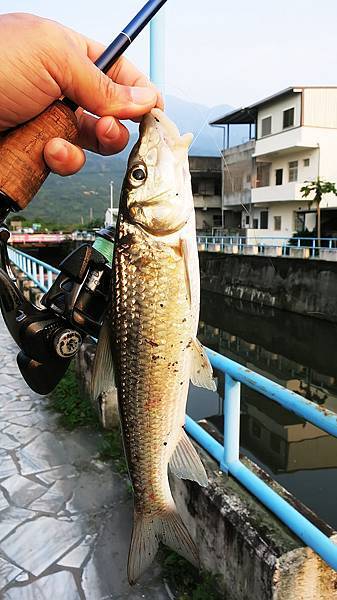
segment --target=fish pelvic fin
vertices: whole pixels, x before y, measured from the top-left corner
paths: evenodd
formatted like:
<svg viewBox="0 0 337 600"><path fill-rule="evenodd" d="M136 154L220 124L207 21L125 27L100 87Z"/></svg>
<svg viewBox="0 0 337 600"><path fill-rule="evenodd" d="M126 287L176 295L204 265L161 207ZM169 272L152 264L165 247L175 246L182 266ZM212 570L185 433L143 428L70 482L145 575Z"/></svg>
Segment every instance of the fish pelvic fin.
<svg viewBox="0 0 337 600"><path fill-rule="evenodd" d="M188 479L192 481L196 481L201 486L206 487L208 483L207 475L205 469L197 452L191 441L184 430L182 428L182 434L169 462L170 469L179 479Z"/></svg>
<svg viewBox="0 0 337 600"><path fill-rule="evenodd" d="M94 401L103 393L115 389L115 382L113 362L111 348L111 342L110 329L108 319L106 319L101 328L94 360L93 372L92 374L90 394L93 401Z"/></svg>
<svg viewBox="0 0 337 600"><path fill-rule="evenodd" d="M191 381L194 385L208 389L212 391L217 391L216 383L213 377L213 370L207 355L203 347L196 337L191 343L192 354L191 361L191 372L190 377Z"/></svg>
<svg viewBox="0 0 337 600"><path fill-rule="evenodd" d="M174 505L174 508L156 515L140 515L135 510L134 517L134 524L129 554L127 572L130 585L133 585L152 563L155 557L159 547L159 542L161 542L182 556L196 567L199 568L199 557L197 548L181 518L178 514Z"/></svg>

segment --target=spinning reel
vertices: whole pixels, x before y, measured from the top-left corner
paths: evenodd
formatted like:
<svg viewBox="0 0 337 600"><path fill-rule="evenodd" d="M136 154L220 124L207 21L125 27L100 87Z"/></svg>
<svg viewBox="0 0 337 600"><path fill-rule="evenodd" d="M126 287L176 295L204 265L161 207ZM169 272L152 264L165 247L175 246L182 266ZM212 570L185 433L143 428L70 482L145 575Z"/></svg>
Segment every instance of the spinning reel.
<svg viewBox="0 0 337 600"><path fill-rule="evenodd" d="M94 337L98 336L108 302L110 290L113 243L113 231L111 227L99 231L93 245L83 244L60 263L60 273L50 289L42 298L41 302L44 308L39 308L26 298L16 284L8 257L7 244L10 233L3 223L0 229L0 306L7 328L20 349L17 360L20 371L29 386L38 393L47 394L54 388L64 375L72 359L79 350L83 337L88 334Z"/></svg>

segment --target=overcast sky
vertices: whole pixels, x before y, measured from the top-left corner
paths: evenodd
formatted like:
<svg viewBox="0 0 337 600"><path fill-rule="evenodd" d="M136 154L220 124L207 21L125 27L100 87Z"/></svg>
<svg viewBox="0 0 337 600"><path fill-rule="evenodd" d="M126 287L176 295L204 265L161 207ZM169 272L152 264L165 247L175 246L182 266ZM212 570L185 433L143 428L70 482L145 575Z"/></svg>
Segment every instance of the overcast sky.
<svg viewBox="0 0 337 600"><path fill-rule="evenodd" d="M203 0L168 0L166 8L166 91L188 100L208 105L229 104L235 107L245 105L292 85L310 84L337 85L337 0L285 0L276 2L271 0ZM1 0L0 6L1 12L25 11L55 19L104 43L108 44L144 3L146 0L83 0L76 2L72 0ZM148 30L143 33L128 52L128 56L144 70L148 72Z"/></svg>

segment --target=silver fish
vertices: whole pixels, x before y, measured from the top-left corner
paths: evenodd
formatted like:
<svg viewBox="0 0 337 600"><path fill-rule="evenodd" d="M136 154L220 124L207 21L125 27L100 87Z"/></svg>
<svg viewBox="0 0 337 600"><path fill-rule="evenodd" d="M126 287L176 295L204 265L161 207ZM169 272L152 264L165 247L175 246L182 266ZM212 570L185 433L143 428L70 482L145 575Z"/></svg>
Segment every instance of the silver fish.
<svg viewBox="0 0 337 600"><path fill-rule="evenodd" d="M139 139L131 153L122 192L113 264L112 308L102 329L96 355L93 379L93 396L108 391L116 382L124 447L134 492L134 525L128 561L128 578L132 585L154 559L161 541L197 566L199 561L197 548L176 510L168 479L168 466L176 476L196 481L203 486L207 485L206 473L198 455L184 430L185 413L189 382L214 390L215 385L207 356L196 338L199 312L199 273L194 208L188 161L188 148L192 138L191 134L180 136L178 129L160 109L153 109L141 122Z"/></svg>

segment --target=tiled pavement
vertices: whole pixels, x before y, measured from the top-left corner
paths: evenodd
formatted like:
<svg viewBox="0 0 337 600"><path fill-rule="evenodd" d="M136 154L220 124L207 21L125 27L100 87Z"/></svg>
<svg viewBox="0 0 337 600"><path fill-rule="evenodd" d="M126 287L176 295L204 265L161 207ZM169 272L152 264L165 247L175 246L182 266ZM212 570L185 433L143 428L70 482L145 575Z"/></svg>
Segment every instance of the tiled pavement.
<svg viewBox="0 0 337 600"><path fill-rule="evenodd" d="M126 578L126 565L132 518L132 502L124 481L113 469L112 465L100 461L95 457L98 434L84 430L69 432L57 426L58 417L47 409L49 400L31 392L19 374L16 364L17 349L0 319L0 596L1 600L115 600L130 599L167 600L168 596L160 576L160 568L156 563L134 588L129 587Z"/></svg>

